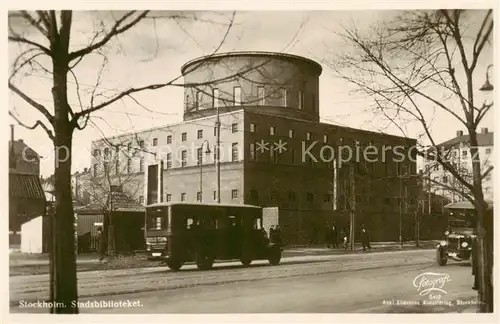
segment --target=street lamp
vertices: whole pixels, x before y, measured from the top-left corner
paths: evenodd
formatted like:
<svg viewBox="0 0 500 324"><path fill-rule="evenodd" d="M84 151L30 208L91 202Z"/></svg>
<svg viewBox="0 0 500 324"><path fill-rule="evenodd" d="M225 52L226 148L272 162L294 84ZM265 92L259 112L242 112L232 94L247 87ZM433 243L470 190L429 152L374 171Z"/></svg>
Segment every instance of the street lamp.
<svg viewBox="0 0 500 324"><path fill-rule="evenodd" d="M200 168L200 202L202 202L203 196L203 181L202 183L203 175L203 155L202 153L199 160ZM201 152L203 151L203 147L206 143L207 145L207 149L205 153L208 155L211 154L210 148L208 140L204 140L200 147Z"/></svg>
<svg viewBox="0 0 500 324"><path fill-rule="evenodd" d="M490 83L489 76L489 72L490 70L493 66L493 64L489 64L486 70L486 79L485 84L478 90L483 91L492 91L494 88L492 84Z"/></svg>

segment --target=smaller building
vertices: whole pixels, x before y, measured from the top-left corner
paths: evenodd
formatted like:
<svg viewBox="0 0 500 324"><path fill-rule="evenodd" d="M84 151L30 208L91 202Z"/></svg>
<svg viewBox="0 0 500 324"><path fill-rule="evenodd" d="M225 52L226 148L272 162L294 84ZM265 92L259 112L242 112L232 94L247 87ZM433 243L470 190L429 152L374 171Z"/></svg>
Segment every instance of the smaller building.
<svg viewBox="0 0 500 324"><path fill-rule="evenodd" d="M477 139L478 145L477 149L478 153L475 157L471 152L470 137L461 130L457 131L456 136L438 145L437 148L443 153L447 160L460 175L463 178L470 183L472 183L472 162L475 158L480 160L482 172L486 171L493 163L493 155L494 133L488 130L488 128L482 128L480 133L477 133ZM427 184L429 190L435 193L446 197L453 202L463 201L463 194L469 192L456 178L441 165L433 159L424 161L424 171L427 176L435 181ZM491 171L488 176L482 180L484 198L488 200L493 200L493 171ZM441 183L449 188L446 188L438 183Z"/></svg>
<svg viewBox="0 0 500 324"><path fill-rule="evenodd" d="M100 240L104 239L99 234L99 229L108 233L111 226L114 240L111 244L104 243L118 253L130 253L134 251L145 249L144 227L145 211L144 206L131 199L121 191L120 187L112 188L106 200L106 204L95 203L75 209L78 237L78 249L79 253L95 251L99 251Z"/></svg>

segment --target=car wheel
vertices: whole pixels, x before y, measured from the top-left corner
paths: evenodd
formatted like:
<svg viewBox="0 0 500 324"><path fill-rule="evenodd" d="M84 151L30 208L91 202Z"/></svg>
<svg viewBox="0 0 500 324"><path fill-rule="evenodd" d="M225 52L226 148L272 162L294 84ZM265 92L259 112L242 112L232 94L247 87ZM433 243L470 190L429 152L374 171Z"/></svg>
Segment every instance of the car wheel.
<svg viewBox="0 0 500 324"><path fill-rule="evenodd" d="M179 271L183 265L183 262L180 261L175 259L168 259L166 263L167 263L167 267L173 271Z"/></svg>
<svg viewBox="0 0 500 324"><path fill-rule="evenodd" d="M196 262L198 269L203 270L208 270L212 269L214 261L214 259L207 254L202 252L198 252L196 256Z"/></svg>
<svg viewBox="0 0 500 324"><path fill-rule="evenodd" d="M448 260L447 257L444 252L440 249L438 249L436 253L437 262L439 266L444 266L446 265Z"/></svg>
<svg viewBox="0 0 500 324"><path fill-rule="evenodd" d="M244 258L240 259L240 261L244 267L246 267L250 266L250 265L252 262L252 260L248 258Z"/></svg>
<svg viewBox="0 0 500 324"><path fill-rule="evenodd" d="M280 263L281 257L281 249L278 247L276 246L271 248L270 253L268 260L271 265L277 265Z"/></svg>

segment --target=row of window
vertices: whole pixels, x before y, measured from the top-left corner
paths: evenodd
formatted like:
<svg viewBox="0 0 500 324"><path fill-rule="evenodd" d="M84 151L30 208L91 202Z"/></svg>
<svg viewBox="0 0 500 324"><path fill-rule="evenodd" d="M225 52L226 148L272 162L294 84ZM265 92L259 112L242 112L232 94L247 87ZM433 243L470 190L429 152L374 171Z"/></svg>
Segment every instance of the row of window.
<svg viewBox="0 0 500 324"><path fill-rule="evenodd" d="M255 202L259 200L258 191L254 190L250 190L250 200ZM315 197L313 193L307 192L305 195L305 200L310 203L314 202ZM276 191L272 191L269 198L273 201L279 200L281 195ZM293 192L288 192L288 201L297 201L297 193ZM231 189L231 199L239 199L239 193L238 189ZM323 198L323 203L328 203L332 202L332 194L325 194ZM188 200L188 195L184 192L180 194L179 199L183 202ZM165 197L166 202L171 202L173 198L172 193L167 193ZM199 190L196 194L196 201L201 202L202 200L202 194ZM217 200L217 192L213 190L213 201ZM143 196L140 196L140 202L143 203Z"/></svg>
<svg viewBox="0 0 500 324"><path fill-rule="evenodd" d="M213 108L218 108L224 105L224 103L229 103L234 106L240 106L244 104L255 104L259 106L263 106L267 104L267 99L277 97L276 92L279 92L280 106L284 107L288 107L288 100L289 92L287 88L282 88L277 91L273 91L270 93L266 93L266 88L262 86L257 87L257 99L255 102L249 101L243 102L242 89L240 86L234 86L233 89L232 100L230 101L221 97L220 90L217 88L212 89L211 95L203 91L198 91L195 93L194 104L194 109L198 111L201 107L201 97L203 93L211 96ZM304 98L304 92L300 89L297 94L298 104L297 108L302 111L305 105ZM187 111L191 104L190 95L186 93L185 102L185 107ZM311 93L311 100L312 104L311 109L315 111L315 95Z"/></svg>

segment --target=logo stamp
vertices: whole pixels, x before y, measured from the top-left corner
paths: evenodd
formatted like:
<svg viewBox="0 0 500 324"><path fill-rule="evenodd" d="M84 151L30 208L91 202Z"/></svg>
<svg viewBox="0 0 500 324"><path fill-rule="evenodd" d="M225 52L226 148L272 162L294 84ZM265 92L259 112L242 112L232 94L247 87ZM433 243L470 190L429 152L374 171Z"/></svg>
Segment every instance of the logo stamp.
<svg viewBox="0 0 500 324"><path fill-rule="evenodd" d="M415 287L420 296L428 296L429 299L434 300L440 300L443 294L447 294L445 287L446 283L451 281L450 275L446 273L426 272L415 277L413 281L413 287Z"/></svg>

